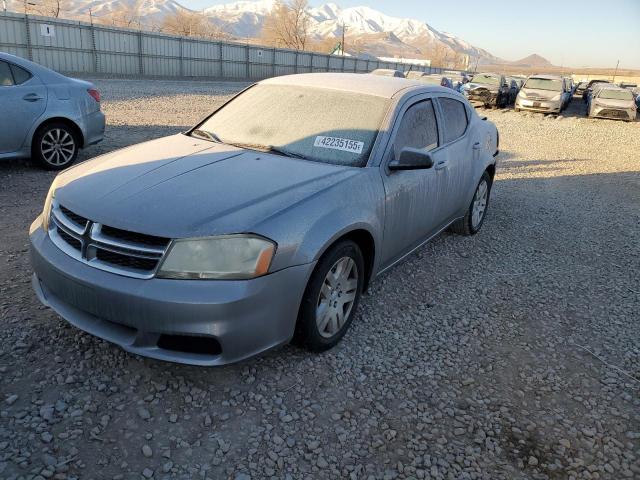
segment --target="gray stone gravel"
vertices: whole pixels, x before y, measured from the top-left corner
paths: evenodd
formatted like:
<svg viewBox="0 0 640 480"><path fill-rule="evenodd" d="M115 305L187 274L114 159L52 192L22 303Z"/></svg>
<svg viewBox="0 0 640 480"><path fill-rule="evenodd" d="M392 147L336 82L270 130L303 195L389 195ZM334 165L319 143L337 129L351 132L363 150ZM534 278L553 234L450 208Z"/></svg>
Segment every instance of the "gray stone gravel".
<svg viewBox="0 0 640 480"><path fill-rule="evenodd" d="M270 478L435 479L640 479L640 382L640 340L640 125L580 118L584 106L577 100L562 118L506 111L485 111L500 129L502 153L488 217L479 236L465 238L445 233L372 284L349 333L337 348L317 356L289 346L235 366L209 369L163 363L137 357L71 327L49 310L41 307L31 291L27 235L29 223L39 212L53 174L34 169L26 162L0 162L0 478L247 479ZM170 134L190 125L244 85L216 82L98 80L109 122L106 141L83 152L83 159L132 143Z"/></svg>

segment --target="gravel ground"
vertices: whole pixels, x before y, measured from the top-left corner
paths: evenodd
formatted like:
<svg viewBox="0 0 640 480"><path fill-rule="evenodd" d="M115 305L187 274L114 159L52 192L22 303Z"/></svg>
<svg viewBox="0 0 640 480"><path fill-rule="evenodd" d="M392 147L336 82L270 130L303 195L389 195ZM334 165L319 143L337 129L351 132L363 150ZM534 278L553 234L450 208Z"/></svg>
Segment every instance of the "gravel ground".
<svg viewBox="0 0 640 480"><path fill-rule="evenodd" d="M578 118L585 108L578 99L561 118L508 111L485 111L501 132L501 151L490 211L481 233L471 239L445 233L372 284L349 333L337 348L317 356L290 346L235 366L211 369L169 364L134 356L69 326L51 311L40 306L31 290L27 240L28 224L38 213L53 175L33 168L26 162L0 163L0 478L174 478L247 479L251 478L608 479L640 479L640 124ZM85 158L148 138L171 134L191 124L243 84L205 82L98 80L109 124L105 142L82 153Z"/></svg>

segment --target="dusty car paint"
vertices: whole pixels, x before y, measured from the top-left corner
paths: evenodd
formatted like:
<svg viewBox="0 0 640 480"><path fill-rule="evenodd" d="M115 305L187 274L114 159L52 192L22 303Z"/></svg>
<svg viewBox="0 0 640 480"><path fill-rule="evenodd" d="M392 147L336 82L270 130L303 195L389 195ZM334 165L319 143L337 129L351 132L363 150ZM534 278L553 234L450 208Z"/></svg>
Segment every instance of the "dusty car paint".
<svg viewBox="0 0 640 480"><path fill-rule="evenodd" d="M498 134L494 125L481 119L457 92L416 81L368 75L314 74L275 78L266 82L361 90L391 98L389 110L380 128L367 164L361 168L326 164L209 142L181 134L128 147L67 170L57 178L54 202L98 225L106 225L119 231L175 239L248 233L275 241L277 248L267 276L242 281L142 279L117 275L69 257L50 241L41 215L31 227L31 248L35 273L34 287L40 299L77 326L136 353L177 362L219 365L243 359L287 342L293 334L302 293L318 259L338 239L354 231L371 239L373 249L366 273L373 279L465 213L484 170L494 168ZM440 146L431 151L437 164L430 170L391 172L388 168L393 137L405 108L421 100L432 99L439 119L443 118L438 98L454 99L463 102L470 123L461 137L444 146L444 132L439 128ZM205 355L171 351L158 347L160 339L169 334L208 336L220 344L221 354ZM425 200L402 193L427 184L439 186L431 193L429 208L443 207L428 227L416 228L417 222L425 222ZM397 229L412 226L413 231L403 237Z"/></svg>

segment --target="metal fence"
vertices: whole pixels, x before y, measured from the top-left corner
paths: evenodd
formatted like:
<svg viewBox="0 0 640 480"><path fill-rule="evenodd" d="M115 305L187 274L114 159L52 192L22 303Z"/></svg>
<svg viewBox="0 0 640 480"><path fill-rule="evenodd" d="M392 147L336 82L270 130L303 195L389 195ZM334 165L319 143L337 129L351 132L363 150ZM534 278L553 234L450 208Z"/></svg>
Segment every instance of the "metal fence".
<svg viewBox="0 0 640 480"><path fill-rule="evenodd" d="M193 38L45 17L18 14L7 12L0 14L0 50L26 58L60 72L87 73L140 76L208 77L230 79L249 79L254 80L286 74L316 72L368 72L378 68L425 71L429 73L440 73L442 69L434 67L424 67L401 62L385 62L377 60L264 47L240 43Z"/></svg>

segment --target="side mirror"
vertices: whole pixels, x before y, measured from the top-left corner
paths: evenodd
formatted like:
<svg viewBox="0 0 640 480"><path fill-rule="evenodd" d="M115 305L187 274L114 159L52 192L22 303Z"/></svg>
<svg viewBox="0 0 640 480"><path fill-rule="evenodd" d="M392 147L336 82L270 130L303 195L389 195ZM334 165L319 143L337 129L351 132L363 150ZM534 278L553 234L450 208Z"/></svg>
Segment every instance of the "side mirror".
<svg viewBox="0 0 640 480"><path fill-rule="evenodd" d="M400 151L399 159L389 164L388 166L390 171L403 170L407 170L428 169L433 167L434 161L430 152L424 150L406 147Z"/></svg>

